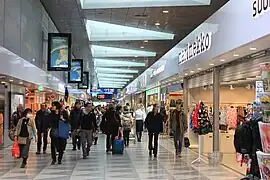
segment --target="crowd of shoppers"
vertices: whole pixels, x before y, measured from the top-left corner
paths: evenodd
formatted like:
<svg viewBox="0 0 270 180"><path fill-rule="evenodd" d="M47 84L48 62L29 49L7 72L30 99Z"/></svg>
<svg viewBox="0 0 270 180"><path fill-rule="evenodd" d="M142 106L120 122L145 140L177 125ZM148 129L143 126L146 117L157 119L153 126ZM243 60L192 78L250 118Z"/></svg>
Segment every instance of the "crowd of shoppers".
<svg viewBox="0 0 270 180"><path fill-rule="evenodd" d="M144 127L147 129L149 142L148 143L149 156L157 157L158 151L158 144L159 134L163 132L164 113L160 112L159 106L155 104L147 108L148 113L144 112L146 111L142 104L137 105L137 109L133 112L128 104L123 107L119 105L109 104L106 110L100 106L94 107L92 103L86 103L84 107L81 107L81 102L76 102L71 111L69 111L69 107L65 107L58 101L52 103L50 110L45 104L41 104L41 109L37 112L34 119L30 108L23 111L23 107L19 105L16 112L12 113L11 123L11 127L15 127L15 140L17 140L20 148L20 156L23 160L21 167L23 168L26 166L30 144L33 137L37 142L37 150L36 154L39 155L42 148L44 155L47 151L47 145L48 131L51 139L51 151L52 165L57 163L62 165L62 160L67 143L67 138L59 135L64 129L63 123L70 127L70 135L72 138L73 151L82 149L82 156L85 160L89 156L92 144L97 144L98 137L96 133L100 130L107 136L106 141L106 152L112 151L116 137L122 137L124 142L125 147L129 147L130 133L133 131L138 143L142 141L142 136ZM170 127L174 137L174 143L177 155L181 156L183 140L187 129L186 117L182 108L182 104L180 101L176 103L176 108L172 113L170 117Z"/></svg>

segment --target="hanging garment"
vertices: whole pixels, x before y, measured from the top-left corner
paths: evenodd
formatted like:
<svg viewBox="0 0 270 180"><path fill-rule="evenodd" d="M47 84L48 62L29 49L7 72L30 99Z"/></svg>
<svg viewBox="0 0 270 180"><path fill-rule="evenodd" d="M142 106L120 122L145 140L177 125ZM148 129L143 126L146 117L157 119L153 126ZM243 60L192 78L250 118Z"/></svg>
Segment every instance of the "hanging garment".
<svg viewBox="0 0 270 180"><path fill-rule="evenodd" d="M231 129L236 129L237 125L237 109L233 107L229 108L228 107L227 114L227 118L228 128Z"/></svg>
<svg viewBox="0 0 270 180"><path fill-rule="evenodd" d="M220 119L219 124L222 125L227 125L227 109L225 108L223 109L221 109L220 112Z"/></svg>
<svg viewBox="0 0 270 180"><path fill-rule="evenodd" d="M207 107L206 109L205 107L201 102L200 108L198 113L199 119L198 117L199 125L199 134L202 135L209 134L207 133L212 132L212 126L209 119Z"/></svg>

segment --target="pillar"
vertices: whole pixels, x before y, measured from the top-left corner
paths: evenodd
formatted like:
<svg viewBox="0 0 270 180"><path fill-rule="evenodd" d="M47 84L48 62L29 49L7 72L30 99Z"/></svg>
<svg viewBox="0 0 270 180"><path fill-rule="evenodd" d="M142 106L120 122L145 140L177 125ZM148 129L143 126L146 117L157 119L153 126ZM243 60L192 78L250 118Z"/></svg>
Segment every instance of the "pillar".
<svg viewBox="0 0 270 180"><path fill-rule="evenodd" d="M184 112L188 117L188 86L187 88L188 83L188 79L185 77L183 81L183 87L184 85L183 92L183 107L184 105L183 109L184 107ZM187 119L188 121L188 118Z"/></svg>
<svg viewBox="0 0 270 180"><path fill-rule="evenodd" d="M213 73L213 114L214 112L213 117L213 152L219 151L220 150L219 143L219 112L220 94L220 72L219 68L214 68Z"/></svg>

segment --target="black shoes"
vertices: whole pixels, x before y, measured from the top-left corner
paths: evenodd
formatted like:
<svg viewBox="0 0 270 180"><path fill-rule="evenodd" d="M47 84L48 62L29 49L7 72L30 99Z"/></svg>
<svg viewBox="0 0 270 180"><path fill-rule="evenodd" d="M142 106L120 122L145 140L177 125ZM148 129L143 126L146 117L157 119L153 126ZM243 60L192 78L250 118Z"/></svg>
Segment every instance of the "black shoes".
<svg viewBox="0 0 270 180"><path fill-rule="evenodd" d="M22 163L21 166L21 168L25 168L26 167L26 163Z"/></svg>
<svg viewBox="0 0 270 180"><path fill-rule="evenodd" d="M36 154L37 155L41 154L40 151L37 151Z"/></svg>
<svg viewBox="0 0 270 180"><path fill-rule="evenodd" d="M157 154L154 154L154 158L157 158Z"/></svg>
<svg viewBox="0 0 270 180"><path fill-rule="evenodd" d="M149 156L152 157L152 150L149 150Z"/></svg>
<svg viewBox="0 0 270 180"><path fill-rule="evenodd" d="M61 159L60 161L59 159L58 164L61 165L62 163Z"/></svg>
<svg viewBox="0 0 270 180"><path fill-rule="evenodd" d="M55 165L56 163L56 161L54 159L51 163L51 165Z"/></svg>

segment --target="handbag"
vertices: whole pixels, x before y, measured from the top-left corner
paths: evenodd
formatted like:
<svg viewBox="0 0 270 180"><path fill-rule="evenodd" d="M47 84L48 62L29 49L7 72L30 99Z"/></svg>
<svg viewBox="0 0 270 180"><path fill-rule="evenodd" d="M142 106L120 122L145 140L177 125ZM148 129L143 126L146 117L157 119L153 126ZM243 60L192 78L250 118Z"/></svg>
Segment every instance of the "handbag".
<svg viewBox="0 0 270 180"><path fill-rule="evenodd" d="M190 147L190 142L188 137L184 137L184 145L186 148Z"/></svg>
<svg viewBox="0 0 270 180"><path fill-rule="evenodd" d="M58 138L58 129L51 129L50 132L50 137L53 138Z"/></svg>
<svg viewBox="0 0 270 180"><path fill-rule="evenodd" d="M66 123L60 120L59 122L58 137L61 138L65 139L69 139L69 133L71 129L69 123Z"/></svg>
<svg viewBox="0 0 270 180"><path fill-rule="evenodd" d="M20 152L18 142L15 140L12 147L12 156L16 158L20 157Z"/></svg>
<svg viewBox="0 0 270 180"><path fill-rule="evenodd" d="M25 144L23 145L27 144L27 138L29 137L20 137L19 135L18 139L17 143L18 141L18 144Z"/></svg>
<svg viewBox="0 0 270 180"><path fill-rule="evenodd" d="M13 140L14 142L15 136L15 128L13 128L9 130L8 135L12 142Z"/></svg>

